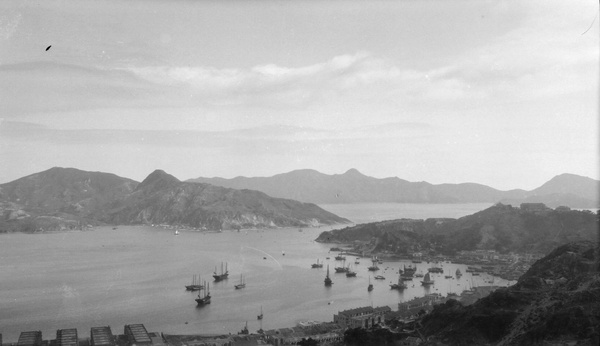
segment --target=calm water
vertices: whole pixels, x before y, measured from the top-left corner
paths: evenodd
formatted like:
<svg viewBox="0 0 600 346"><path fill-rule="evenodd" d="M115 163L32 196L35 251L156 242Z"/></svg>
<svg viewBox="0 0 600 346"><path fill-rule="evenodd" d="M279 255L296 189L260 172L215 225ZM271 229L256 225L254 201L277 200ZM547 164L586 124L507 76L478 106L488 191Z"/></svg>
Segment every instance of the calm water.
<svg viewBox="0 0 600 346"><path fill-rule="evenodd" d="M261 327L256 317L262 307L264 313L263 330L291 326L302 320L331 321L337 311L365 305L389 305L395 311L398 303L429 293L461 292L473 285L487 284L492 278L485 275L473 277L465 272L466 266L444 263L446 274L460 268L465 275L459 280L444 278L438 275L434 286L427 290L417 282L402 293L389 289L389 281L396 281L398 267L409 262L385 262L378 273L386 277L383 281L371 280L375 287L371 293L367 292L369 276L367 258L354 265L359 277L350 278L332 272L338 264L328 252L331 245L313 242L319 233L332 228L260 230L216 233L182 232L177 237L170 230L141 226L121 226L117 230L107 227L85 232L71 232L47 234L0 234L0 332L5 342L16 341L21 331L41 329L45 338L54 337L56 329L77 327L80 335L87 336L91 326L111 325L115 333L121 333L124 324L143 323L151 331L170 333L236 333L248 321L249 330L254 331ZM427 206L420 213L415 206L409 205L404 213L397 205L385 211L386 205L366 205L361 209L358 205L338 206L329 210L358 222L404 217L462 216L483 209L472 205L455 205L454 215L448 205L438 209ZM201 308L196 307L195 293L185 291L184 285L191 283L193 274L199 274L211 283L212 304ZM213 284L211 274L221 261L228 262L230 277L225 281ZM334 284L330 289L323 286L327 263L331 268ZM234 289L242 272L248 286L240 291ZM309 268L318 258L325 261L325 269ZM422 262L417 268L425 273L429 265ZM506 285L506 281L496 279L495 284Z"/></svg>

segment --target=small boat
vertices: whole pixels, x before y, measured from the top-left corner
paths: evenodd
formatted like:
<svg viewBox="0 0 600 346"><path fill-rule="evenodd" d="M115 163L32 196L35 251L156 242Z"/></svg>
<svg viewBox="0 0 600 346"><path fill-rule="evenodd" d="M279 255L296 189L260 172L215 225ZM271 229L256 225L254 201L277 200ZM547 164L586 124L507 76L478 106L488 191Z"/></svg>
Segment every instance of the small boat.
<svg viewBox="0 0 600 346"><path fill-rule="evenodd" d="M317 258L317 262L312 264L311 267L312 268L321 268L323 267L323 263L319 263L319 261Z"/></svg>
<svg viewBox="0 0 600 346"><path fill-rule="evenodd" d="M216 282L224 280L228 278L227 262L225 265L225 272L223 272L223 263L221 263L221 273L219 274L217 274L216 266L213 275L213 277Z"/></svg>
<svg viewBox="0 0 600 346"><path fill-rule="evenodd" d="M260 320L264 319L263 318L262 304L261 306L261 311L259 315L257 315L257 319Z"/></svg>
<svg viewBox="0 0 600 346"><path fill-rule="evenodd" d="M247 320L245 326L239 333L238 331L238 335L245 335L249 334L249 331L247 327Z"/></svg>
<svg viewBox="0 0 600 346"><path fill-rule="evenodd" d="M430 274L429 272L424 276L424 280L422 281L421 282L423 286L427 286L432 284L435 282L430 278Z"/></svg>
<svg viewBox="0 0 600 346"><path fill-rule="evenodd" d="M325 286L331 286L333 282L332 281L329 276L329 264L327 267L327 272L326 277L324 281Z"/></svg>
<svg viewBox="0 0 600 346"><path fill-rule="evenodd" d="M235 289L241 289L246 287L245 278L244 280L242 273L240 276L240 283L235 285L234 284Z"/></svg>
<svg viewBox="0 0 600 346"><path fill-rule="evenodd" d="M373 289L373 284L371 284L370 277L369 277L368 292L372 291Z"/></svg>
<svg viewBox="0 0 600 346"><path fill-rule="evenodd" d="M454 277L451 275L445 275L444 277L447 279L451 279Z"/></svg>
<svg viewBox="0 0 600 346"><path fill-rule="evenodd" d="M206 305L211 303L211 298L209 290L209 284L205 284L206 289L201 290L204 292L203 296L200 292L198 295L198 298L194 300L196 301L198 306L201 306Z"/></svg>
<svg viewBox="0 0 600 346"><path fill-rule="evenodd" d="M374 277L376 280L385 280L385 277L380 275L378 275Z"/></svg>
<svg viewBox="0 0 600 346"><path fill-rule="evenodd" d="M339 255L335 256L335 260L344 260L346 259L345 255L344 257L342 252L341 251Z"/></svg>

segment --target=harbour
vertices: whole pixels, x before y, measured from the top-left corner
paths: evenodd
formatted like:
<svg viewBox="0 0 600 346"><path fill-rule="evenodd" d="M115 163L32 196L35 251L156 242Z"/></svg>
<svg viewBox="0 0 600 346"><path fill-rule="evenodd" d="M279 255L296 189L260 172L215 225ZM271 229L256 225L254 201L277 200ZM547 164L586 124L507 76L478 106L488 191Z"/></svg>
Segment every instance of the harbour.
<svg viewBox="0 0 600 346"><path fill-rule="evenodd" d="M0 326L5 340L16 340L21 330L41 330L46 334L64 326L85 331L91 325L125 325L133 320L169 334L221 334L238 330L247 321L251 332L258 330L261 322L264 330L291 326L303 320L329 321L339 311L364 306L389 306L396 311L398 303L433 293L445 295L449 292L459 293L474 286L488 285L492 277L485 273L475 277L466 272L467 264L442 263L447 273L453 273L459 268L465 274L459 279L445 279L441 273L430 288L407 281L407 288L401 291L389 289L390 282L397 282L399 269L405 265L417 266L417 272L426 272L431 263L413 263L409 260L395 261L384 260L376 274L366 268L372 263L368 257L353 266L356 278L330 272L333 283L329 288L324 285L327 268L339 265L330 249L331 245L313 242L319 233L332 227L305 228L299 233L296 228L259 230L227 231L212 233L181 230L178 236L159 227L141 226L120 226L116 229L101 226L92 231L37 234L3 234L0 246L0 279L4 283L0 295ZM210 282L211 303L199 308L195 301L199 293L185 290L194 274L208 279L222 261L233 278L219 282ZM234 287L243 272L246 287L240 291ZM316 259L325 265L321 268L311 268ZM505 286L509 281L497 279L495 285ZM260 321L255 318L262 311L264 318ZM374 275L384 276L385 280L376 280ZM373 291L366 290L370 282L373 286Z"/></svg>

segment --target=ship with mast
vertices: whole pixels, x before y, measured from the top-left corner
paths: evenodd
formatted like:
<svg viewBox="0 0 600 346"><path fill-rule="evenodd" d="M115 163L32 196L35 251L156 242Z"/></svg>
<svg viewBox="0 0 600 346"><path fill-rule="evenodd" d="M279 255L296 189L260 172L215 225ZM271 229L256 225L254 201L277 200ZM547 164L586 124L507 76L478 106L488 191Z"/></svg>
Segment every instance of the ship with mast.
<svg viewBox="0 0 600 346"><path fill-rule="evenodd" d="M403 281L400 275L398 278L398 282L394 284L391 284L390 287L392 289L403 290L407 288L407 286Z"/></svg>
<svg viewBox="0 0 600 346"><path fill-rule="evenodd" d="M329 275L329 264L327 267L327 272L326 277L324 281L325 286L331 286L333 282L332 281Z"/></svg>
<svg viewBox="0 0 600 346"><path fill-rule="evenodd" d="M224 280L228 278L227 262L226 264L225 262L225 271L223 271L223 263L221 263L221 273L219 274L217 274L217 269L215 266L215 270L213 274L213 277L216 282Z"/></svg>
<svg viewBox="0 0 600 346"><path fill-rule="evenodd" d="M197 291L203 289L204 287L201 283L199 275L194 275L193 277L192 284L190 285L186 285L186 290L191 291Z"/></svg>
<svg viewBox="0 0 600 346"><path fill-rule="evenodd" d="M262 320L263 318L263 313L262 306L261 304L260 313L261 314L257 315L257 320Z"/></svg>
<svg viewBox="0 0 600 346"><path fill-rule="evenodd" d="M346 276L347 277L356 277L357 273L355 271L351 270L350 265L347 267Z"/></svg>
<svg viewBox="0 0 600 346"><path fill-rule="evenodd" d="M378 261L376 257L373 257L372 260L372 265L368 267L368 270L371 271L378 271L380 269L377 265Z"/></svg>
<svg viewBox="0 0 600 346"><path fill-rule="evenodd" d="M246 284L245 279L241 273L240 275L240 283L235 285L234 284L235 289L242 289L246 287Z"/></svg>
<svg viewBox="0 0 600 346"><path fill-rule="evenodd" d="M407 281L408 281L412 280L416 270L417 269L409 265L408 269L405 264L404 266L404 270L400 270L400 275L402 280Z"/></svg>
<svg viewBox="0 0 600 346"><path fill-rule="evenodd" d="M349 268L345 266L345 259L341 267L336 267L334 268L336 273L344 273L348 272Z"/></svg>
<svg viewBox="0 0 600 346"><path fill-rule="evenodd" d="M323 262L319 263L319 259L317 259L317 262L312 264L311 267L312 268L321 268L323 267L323 263L321 263Z"/></svg>
<svg viewBox="0 0 600 346"><path fill-rule="evenodd" d="M371 292L373 289L373 284L371 283L370 276L369 277L368 292Z"/></svg>
<svg viewBox="0 0 600 346"><path fill-rule="evenodd" d="M345 253L341 252L336 256L335 255L335 260L341 260L345 261L346 257L342 255Z"/></svg>
<svg viewBox="0 0 600 346"><path fill-rule="evenodd" d="M423 286L427 286L435 283L434 282L430 277L430 274L429 272L425 274L423 281L421 281L421 282Z"/></svg>
<svg viewBox="0 0 600 346"><path fill-rule="evenodd" d="M209 285L210 284L206 283L203 285L207 288L201 290L201 291L198 295L198 296L199 297L194 300L196 301L198 306L203 306L211 303L211 298L209 289Z"/></svg>

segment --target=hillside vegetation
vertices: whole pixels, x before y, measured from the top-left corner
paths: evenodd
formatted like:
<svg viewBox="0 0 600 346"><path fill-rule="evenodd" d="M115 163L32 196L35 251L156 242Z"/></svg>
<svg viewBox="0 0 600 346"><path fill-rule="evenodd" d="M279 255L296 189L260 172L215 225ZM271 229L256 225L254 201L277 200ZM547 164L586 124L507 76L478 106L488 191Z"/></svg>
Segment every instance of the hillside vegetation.
<svg viewBox="0 0 600 346"><path fill-rule="evenodd" d="M425 220L405 219L371 223L324 232L316 240L320 242L351 243L357 241L370 242L371 250L377 252L389 251L401 255L405 255L417 251L432 251L443 254L453 254L458 251L465 250L488 249L503 252L513 251L520 252L540 252L545 253L558 246L569 242L583 240L596 240L598 228L596 214L586 211L545 209L541 211L529 211L508 205L498 204L480 212L457 219L429 219Z"/></svg>
<svg viewBox="0 0 600 346"><path fill-rule="evenodd" d="M600 280L597 243L584 241L564 245L556 249L544 258L536 262L519 280L514 286L499 289L469 306L463 306L453 299L437 307L420 321L420 330L429 341L425 345L433 345L440 342L446 345L534 345L575 342L579 345L598 345L600 340Z"/></svg>
<svg viewBox="0 0 600 346"><path fill-rule="evenodd" d="M301 227L350 222L311 204L287 199L273 198L261 192L249 190L236 190L205 184L186 183L158 169L140 183L108 173L82 171L70 168L53 168L46 171L34 174L0 186L0 232L28 232L82 229L100 224L161 224L210 230L235 229L254 227Z"/></svg>

